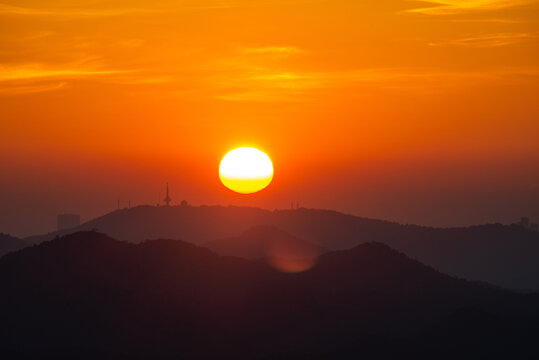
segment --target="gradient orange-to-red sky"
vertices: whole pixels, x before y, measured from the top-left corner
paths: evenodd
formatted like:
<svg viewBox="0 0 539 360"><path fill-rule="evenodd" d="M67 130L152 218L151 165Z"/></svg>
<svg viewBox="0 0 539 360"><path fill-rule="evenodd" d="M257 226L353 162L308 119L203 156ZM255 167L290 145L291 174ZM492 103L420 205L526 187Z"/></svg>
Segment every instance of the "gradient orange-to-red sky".
<svg viewBox="0 0 539 360"><path fill-rule="evenodd" d="M4 0L0 2L0 231L23 235L53 230L56 213L75 212L88 219L115 208L119 198L123 205L156 204L168 180L172 197L178 204L183 198L194 204L231 204L285 209L298 200L302 206L331 208L363 216L432 225L461 225L492 221L510 222L524 215L539 218L539 2L535 0L434 0L427 2L397 0L193 0L177 1ZM219 161L226 152L238 146L254 146L267 152L276 167L274 181L266 190L251 196L236 195L222 186L218 174Z"/></svg>

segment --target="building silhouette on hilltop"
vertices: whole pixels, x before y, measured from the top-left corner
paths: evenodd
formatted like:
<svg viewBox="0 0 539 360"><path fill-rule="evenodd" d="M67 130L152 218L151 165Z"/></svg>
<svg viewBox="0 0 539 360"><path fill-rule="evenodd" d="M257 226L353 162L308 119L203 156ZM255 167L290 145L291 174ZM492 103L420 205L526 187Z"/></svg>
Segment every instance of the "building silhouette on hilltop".
<svg viewBox="0 0 539 360"><path fill-rule="evenodd" d="M537 232L538 230L539 232L539 224L537 223L530 223L530 219L527 217L522 217L520 221L516 224L526 229Z"/></svg>
<svg viewBox="0 0 539 360"><path fill-rule="evenodd" d="M172 204L172 198L170 197L169 190L169 186L167 182L166 189L166 195L164 199L163 200L165 204L166 207L170 207ZM186 200L182 200L179 204L179 205L183 207L189 206L189 204ZM157 205L159 208L160 204L160 200ZM161 195L159 195L159 199L161 199ZM178 205L178 204L177 202L176 205Z"/></svg>

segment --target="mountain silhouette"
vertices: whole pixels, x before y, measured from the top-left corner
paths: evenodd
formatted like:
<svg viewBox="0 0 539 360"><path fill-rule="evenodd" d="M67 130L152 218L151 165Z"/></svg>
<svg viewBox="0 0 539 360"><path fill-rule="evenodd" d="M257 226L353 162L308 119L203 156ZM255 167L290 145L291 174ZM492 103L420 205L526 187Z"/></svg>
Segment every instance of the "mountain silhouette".
<svg viewBox="0 0 539 360"><path fill-rule="evenodd" d="M178 240L152 240L135 244L116 240L96 232L79 232L9 254L0 259L0 354L27 356L58 356L96 358L258 358L262 359L279 358L356 358L361 355L388 358L407 355L432 359L435 349L447 349L438 358L480 354L485 356L537 354L535 340L539 332L537 313L539 303L536 296L512 293L486 284L470 282L445 275L379 243L366 243L349 250L340 250L322 255L311 269L291 274L278 271L263 263L230 256L220 256L210 250Z"/></svg>
<svg viewBox="0 0 539 360"><path fill-rule="evenodd" d="M233 237L207 242L204 246L222 255L231 255L256 260L263 260L276 268L284 271L293 272L306 270L314 265L321 254L327 251L321 247L298 238L287 233L273 226L258 226L248 230L237 237Z"/></svg>
<svg viewBox="0 0 539 360"><path fill-rule="evenodd" d="M119 239L137 243L146 239L166 238L186 240L201 245L224 238L234 238L253 227L262 226L276 227L294 236L329 250L347 249L366 242L381 242L445 273L473 280L485 281L507 288L523 290L539 290L539 267L536 262L539 257L539 234L515 225L492 224L459 228L432 228L413 225L403 225L386 221L368 219L326 210L303 209L269 211L255 208L210 206L186 206L164 207L141 206L133 208L118 210L88 222L72 230L23 239L33 244L75 231L82 231L96 229Z"/></svg>
<svg viewBox="0 0 539 360"><path fill-rule="evenodd" d="M9 235L7 234L0 233L0 257L10 252L19 250L27 246L27 243L20 239Z"/></svg>

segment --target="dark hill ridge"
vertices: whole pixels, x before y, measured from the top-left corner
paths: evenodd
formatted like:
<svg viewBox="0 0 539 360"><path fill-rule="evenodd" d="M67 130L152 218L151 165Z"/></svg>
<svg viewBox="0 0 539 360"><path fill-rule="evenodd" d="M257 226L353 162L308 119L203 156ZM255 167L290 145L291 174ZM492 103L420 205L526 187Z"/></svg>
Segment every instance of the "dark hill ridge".
<svg viewBox="0 0 539 360"><path fill-rule="evenodd" d="M155 358L265 358L313 358L314 353L325 354L319 358L356 358L362 355L392 358L396 355L410 354L432 358L432 349L446 348L449 355L457 355L468 341L483 354L529 354L536 350L534 339L539 321L531 315L539 306L534 299L481 284L450 277L410 259L382 244L368 243L354 248L325 254L311 270L294 274L281 273L263 264L234 257L220 256L207 249L177 240L155 240L135 244L119 241L97 232L80 232L13 253L0 259L0 349L9 353L22 350L28 356L57 353L75 356L83 353L89 358ZM453 326L471 327L477 332L463 335L459 331L446 333ZM480 334L492 328L498 331L484 340ZM480 317L486 325L473 323ZM501 339L510 339L510 348Z"/></svg>
<svg viewBox="0 0 539 360"><path fill-rule="evenodd" d="M381 291L397 291L401 289L408 291L418 291L422 288L439 288L450 293L453 285L470 285L470 283L446 276L442 276L438 271L409 258L405 255L394 250L385 244L377 243L365 243L352 249L331 252L322 257L317 266L307 273L315 279L325 279L324 286L328 288L357 288L361 286L372 290L377 289ZM479 284L474 283L472 287ZM323 285L318 281L318 285ZM443 286L439 283L443 281Z"/></svg>
<svg viewBox="0 0 539 360"><path fill-rule="evenodd" d="M276 227L296 237L329 250L347 249L366 242L381 242L445 273L473 280L486 281L506 288L539 290L539 233L529 231L518 226L506 226L499 224L485 225L462 228L431 228L363 218L326 210L303 209L270 211L253 208L210 206L188 206L162 207L141 206L133 208L115 211L104 216L83 224L75 231L97 229L116 238L136 242L146 239L164 238L183 239L199 244L220 239L236 237L251 228L259 226L269 226ZM30 244L54 238L55 233L26 239Z"/></svg>
<svg viewBox="0 0 539 360"><path fill-rule="evenodd" d="M0 257L10 252L19 250L27 246L27 244L22 240L18 238L11 236L7 234L0 233Z"/></svg>

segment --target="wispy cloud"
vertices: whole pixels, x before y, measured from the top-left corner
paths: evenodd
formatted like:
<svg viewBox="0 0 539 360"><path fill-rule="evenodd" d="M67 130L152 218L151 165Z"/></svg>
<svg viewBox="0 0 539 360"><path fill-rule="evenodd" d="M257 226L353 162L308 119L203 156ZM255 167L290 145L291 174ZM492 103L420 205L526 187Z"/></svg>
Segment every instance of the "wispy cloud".
<svg viewBox="0 0 539 360"><path fill-rule="evenodd" d="M41 65L29 65L27 66L5 67L0 67L0 82L3 81L26 80L31 79L56 78L71 78L108 75L127 73L133 71L103 70L66 69L53 69L44 67Z"/></svg>
<svg viewBox="0 0 539 360"><path fill-rule="evenodd" d="M149 7L124 7L112 8L100 7L90 2L87 7L31 7L17 6L4 3L0 3L0 15L35 16L54 16L79 18L92 17L108 17L128 15L146 15L166 13L188 13L206 11L223 10L237 8L249 8L272 7L283 4L281 0L266 0L262 1L244 0L199 0L197 1L169 1L157 2ZM287 4L308 4L320 2L326 0L286 0Z"/></svg>
<svg viewBox="0 0 539 360"><path fill-rule="evenodd" d="M256 101L260 102L289 101L301 101L302 95L311 89L315 89L321 86L316 74L292 72L293 71L283 72L265 68L254 68L245 73L241 73L231 76L228 73L210 80L217 87L215 98L231 101Z"/></svg>
<svg viewBox="0 0 539 360"><path fill-rule="evenodd" d="M455 18L447 19L447 21L458 23L483 23L506 24L519 24L527 21L523 19L510 18L494 17L490 18L486 17L472 18L466 17L468 18Z"/></svg>
<svg viewBox="0 0 539 360"><path fill-rule="evenodd" d="M57 16L80 17L105 17L126 15L133 14L148 14L160 12L158 9L135 8L120 8L114 9L94 8L96 9L88 8L40 8L16 6L4 4L0 4L0 14L8 15L31 16Z"/></svg>
<svg viewBox="0 0 539 360"><path fill-rule="evenodd" d="M267 46L265 47L249 47L240 49L240 53L245 54L270 54L283 56L287 56L301 53L305 52L303 50L297 47L293 46Z"/></svg>
<svg viewBox="0 0 539 360"><path fill-rule="evenodd" d="M69 84L65 81L58 82L48 82L41 84L27 84L15 83L8 86L4 85L0 85L0 95L17 95L37 93L54 91L59 90L64 88Z"/></svg>
<svg viewBox="0 0 539 360"><path fill-rule="evenodd" d="M533 3L538 1L536 0L429 0L424 2L433 5L424 7L407 10L407 12L424 14L429 15L447 15L478 11L486 11L499 10Z"/></svg>
<svg viewBox="0 0 539 360"><path fill-rule="evenodd" d="M52 68L42 64L34 64L30 65L6 66L0 66L0 94L5 95L13 95L54 91L67 87L71 81L83 79L98 78L122 77L134 73L132 71L84 69L73 66L68 66L61 68Z"/></svg>
<svg viewBox="0 0 539 360"><path fill-rule="evenodd" d="M429 43L429 46L458 46L476 48L486 48L506 46L526 42L533 41L539 39L539 34L517 33L497 33L493 34L489 34L473 36L457 39L446 41Z"/></svg>
<svg viewBox="0 0 539 360"><path fill-rule="evenodd" d="M539 75L539 69L532 68L504 69L493 69L480 72L473 71L467 72L461 72L426 69L375 68L337 72L312 72L308 73L292 72L272 72L266 69L257 69L248 74L212 80L217 86L215 98L231 101L252 101L263 102L286 101L292 102L309 101L315 96L332 93L337 89L348 89L350 94L378 89L411 90L423 90L429 92L437 92L447 88L463 86L471 86L491 81L498 82L529 78L535 81Z"/></svg>

